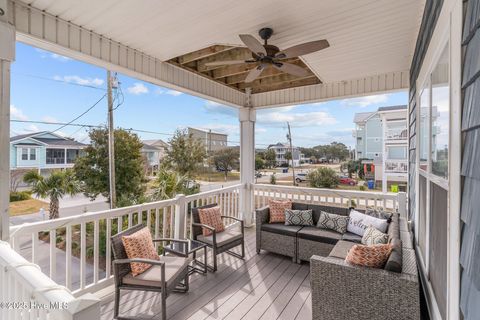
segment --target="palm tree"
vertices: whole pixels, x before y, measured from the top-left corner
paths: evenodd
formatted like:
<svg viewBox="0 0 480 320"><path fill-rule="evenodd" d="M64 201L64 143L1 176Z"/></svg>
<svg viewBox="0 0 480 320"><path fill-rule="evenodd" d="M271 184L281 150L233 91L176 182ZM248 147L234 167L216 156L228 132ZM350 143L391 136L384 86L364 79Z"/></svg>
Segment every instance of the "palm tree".
<svg viewBox="0 0 480 320"><path fill-rule="evenodd" d="M81 187L72 170L58 171L53 171L48 177L44 177L34 170L31 170L24 175L24 181L32 186L32 192L37 196L43 198L50 198L49 211L49 219L55 219L59 217L59 200L65 195L75 195L81 191Z"/></svg>
<svg viewBox="0 0 480 320"><path fill-rule="evenodd" d="M186 191L186 187L189 181L186 176L187 175L182 175L175 171L171 170L161 167L157 175L156 184L156 189L153 196L157 200L164 200L174 198L176 195Z"/></svg>

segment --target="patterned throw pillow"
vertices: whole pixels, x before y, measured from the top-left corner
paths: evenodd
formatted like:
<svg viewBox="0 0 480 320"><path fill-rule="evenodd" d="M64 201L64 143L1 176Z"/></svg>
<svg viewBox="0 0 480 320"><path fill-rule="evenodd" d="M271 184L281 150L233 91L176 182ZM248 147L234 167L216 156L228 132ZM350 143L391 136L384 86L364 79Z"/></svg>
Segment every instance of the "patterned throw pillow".
<svg viewBox="0 0 480 320"><path fill-rule="evenodd" d="M357 235L363 236L368 226L371 225L373 226L381 232L386 233L389 224L387 220L383 219L379 219L362 213L355 210L351 210L350 212L348 225L346 230Z"/></svg>
<svg viewBox="0 0 480 320"><path fill-rule="evenodd" d="M129 259L138 258L148 259L155 260L159 260L159 257L155 249L149 229L146 227L130 235L122 236L122 241L127 255ZM142 273L151 267L151 264L132 262L131 267L132 275L136 276Z"/></svg>
<svg viewBox="0 0 480 320"><path fill-rule="evenodd" d="M376 218L383 219L384 219L390 222L392 218L393 214L392 212L387 212L380 208L378 209L371 208L367 208L365 212L365 214Z"/></svg>
<svg viewBox="0 0 480 320"><path fill-rule="evenodd" d="M269 200L270 216L270 223L282 222L283 224L285 221L285 210L290 209L292 209L292 201L290 200Z"/></svg>
<svg viewBox="0 0 480 320"><path fill-rule="evenodd" d="M354 245L349 251L345 260L347 263L355 265L376 268L383 268L387 261L392 250L392 246L389 244L379 244L375 245L368 246L360 245Z"/></svg>
<svg viewBox="0 0 480 320"><path fill-rule="evenodd" d="M219 205L214 207L208 208L198 209L199 213L199 217L201 224L204 224L213 227L217 233L224 231L225 227L221 217L221 211ZM202 228L203 235L208 236L213 233L208 229Z"/></svg>
<svg viewBox="0 0 480 320"><path fill-rule="evenodd" d="M321 210L319 219L317 223L317 227L323 229L327 229L335 231L342 234L346 232L349 219L349 217L325 212Z"/></svg>
<svg viewBox="0 0 480 320"><path fill-rule="evenodd" d="M286 209L285 212L285 225L307 226L313 226L313 221L312 210L298 210Z"/></svg>
<svg viewBox="0 0 480 320"><path fill-rule="evenodd" d="M384 244L388 243L388 234L383 233L378 230L374 227L373 226L369 226L366 230L362 238L361 243L365 245Z"/></svg>

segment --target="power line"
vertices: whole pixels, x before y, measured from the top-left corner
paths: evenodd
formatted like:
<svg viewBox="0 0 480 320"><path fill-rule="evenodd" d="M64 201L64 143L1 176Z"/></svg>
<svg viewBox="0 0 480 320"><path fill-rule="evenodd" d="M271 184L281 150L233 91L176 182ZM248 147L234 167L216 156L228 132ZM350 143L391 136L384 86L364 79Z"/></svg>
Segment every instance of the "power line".
<svg viewBox="0 0 480 320"><path fill-rule="evenodd" d="M76 86L84 87L93 89L97 90L106 91L106 89L104 88L99 87L91 85L83 84L78 83L65 80L52 78L44 77L36 75L20 73L16 72L12 72L12 74L38 79L48 81L61 83Z"/></svg>
<svg viewBox="0 0 480 320"><path fill-rule="evenodd" d="M105 98L106 94L104 94L98 101L86 110L81 114L66 124L58 128L51 132L54 133L60 130L66 126L72 123L77 120L83 116L91 110L99 103Z"/></svg>

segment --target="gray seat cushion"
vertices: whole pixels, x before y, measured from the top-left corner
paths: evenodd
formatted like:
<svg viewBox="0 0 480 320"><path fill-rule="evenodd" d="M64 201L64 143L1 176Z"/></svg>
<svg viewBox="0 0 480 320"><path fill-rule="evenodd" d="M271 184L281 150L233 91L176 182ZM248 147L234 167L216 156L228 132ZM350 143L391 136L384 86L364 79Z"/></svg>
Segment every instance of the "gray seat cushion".
<svg viewBox="0 0 480 320"><path fill-rule="evenodd" d="M403 265L402 246L402 242L400 239L394 238L391 240L392 250L388 259L385 265L384 269L390 271L400 273L402 272Z"/></svg>
<svg viewBox="0 0 480 320"><path fill-rule="evenodd" d="M297 234L298 238L309 240L317 241L330 244L336 244L340 240L342 236L341 234L331 230L316 228L318 227L303 227Z"/></svg>
<svg viewBox="0 0 480 320"><path fill-rule="evenodd" d="M282 223L270 223L266 224L262 224L261 229L261 231L263 231L284 235L291 236L295 237L297 233L301 228L302 230L302 226L287 226Z"/></svg>
<svg viewBox="0 0 480 320"><path fill-rule="evenodd" d="M332 250L329 255L329 257L333 257L343 259L343 260L347 257L348 252L355 244L354 242L339 240Z"/></svg>
<svg viewBox="0 0 480 320"><path fill-rule="evenodd" d="M361 243L362 237L356 234L349 232L347 232L342 235L342 240L348 241L356 243Z"/></svg>
<svg viewBox="0 0 480 320"><path fill-rule="evenodd" d="M144 272L134 277L131 273L130 273L123 277L123 283L125 284L145 286L161 287L162 283L161 274L161 266L157 265L154 265L148 269ZM188 258L172 256L160 256L160 261L165 262L165 280L168 287L173 284L172 281L179 276L182 271L187 267L191 260Z"/></svg>
<svg viewBox="0 0 480 320"><path fill-rule="evenodd" d="M228 229L222 232L216 233L216 242L218 247L220 247L227 244L237 240L242 239L243 235L240 231L230 230ZM206 236L200 235L197 238L199 241L204 242L210 245L213 245L213 235Z"/></svg>

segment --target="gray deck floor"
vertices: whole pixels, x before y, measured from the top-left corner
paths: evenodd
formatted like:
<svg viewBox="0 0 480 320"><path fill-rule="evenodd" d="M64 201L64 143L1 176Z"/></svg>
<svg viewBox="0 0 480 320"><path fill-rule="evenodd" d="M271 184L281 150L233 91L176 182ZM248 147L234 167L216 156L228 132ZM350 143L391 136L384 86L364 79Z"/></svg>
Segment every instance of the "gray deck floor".
<svg viewBox="0 0 480 320"><path fill-rule="evenodd" d="M258 256L255 251L255 229L246 230L246 257L244 261L235 258L227 254L219 255L219 267L217 273L210 273L206 276L196 274L191 277L190 284L190 291L186 294L173 294L167 298L167 311L168 319L184 320L185 319L283 319L287 320L298 319L307 320L311 319L311 301L309 283L309 264L294 264L290 258L263 252ZM135 319L161 319L161 301L158 293L124 291L121 296L120 307L120 316ZM109 320L113 318L113 301L102 305L102 320Z"/></svg>

